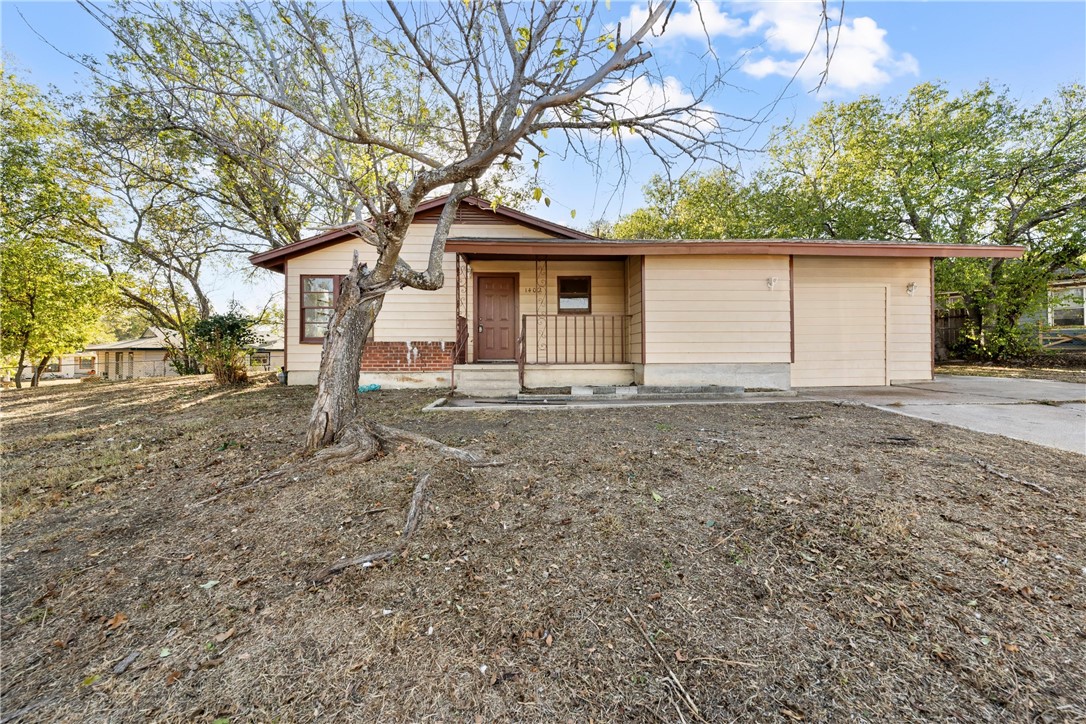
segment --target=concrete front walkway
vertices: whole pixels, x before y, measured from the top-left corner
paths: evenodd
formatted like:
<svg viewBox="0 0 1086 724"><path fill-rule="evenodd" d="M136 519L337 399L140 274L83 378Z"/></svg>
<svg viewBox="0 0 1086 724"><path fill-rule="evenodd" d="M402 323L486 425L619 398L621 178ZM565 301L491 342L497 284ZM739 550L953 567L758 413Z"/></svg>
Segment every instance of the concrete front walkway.
<svg viewBox="0 0 1086 724"><path fill-rule="evenodd" d="M889 412L947 424L985 433L992 433L1086 455L1086 385L1042 380L959 376L937 376L934 381L888 387L810 388L797 389L797 400L823 400L861 403Z"/></svg>

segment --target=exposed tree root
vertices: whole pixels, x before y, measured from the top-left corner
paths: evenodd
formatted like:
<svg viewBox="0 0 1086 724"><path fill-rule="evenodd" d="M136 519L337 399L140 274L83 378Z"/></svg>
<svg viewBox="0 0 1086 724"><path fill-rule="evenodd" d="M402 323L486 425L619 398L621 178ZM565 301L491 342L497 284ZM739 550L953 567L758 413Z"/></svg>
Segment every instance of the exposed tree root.
<svg viewBox="0 0 1086 724"><path fill-rule="evenodd" d="M322 462L345 462L357 464L371 460L381 452L381 440L369 430L363 421L357 421L344 428L338 436L335 444L324 448L317 452L313 459Z"/></svg>
<svg viewBox="0 0 1086 724"><path fill-rule="evenodd" d="M396 548L370 553L353 558L338 561L324 569L313 578L314 582L323 582L332 576L350 567L371 565L377 562L390 559L406 550L419 526L422 519L426 490L431 474L427 472L421 476L412 496L403 530L400 537L399 544Z"/></svg>
<svg viewBox="0 0 1086 724"><path fill-rule="evenodd" d="M1055 493L1049 489L1036 483L1016 477L998 470L982 460L976 459L975 462L985 471L1003 479L1018 483L1022 485L1036 490L1050 496L1056 497Z"/></svg>
<svg viewBox="0 0 1086 724"><path fill-rule="evenodd" d="M386 445L396 442L415 444L433 450L446 457L458 460L467 464L472 467L490 467L504 465L504 462L491 460L472 452L446 445L421 434L390 427L376 423L371 423L370 428L373 434Z"/></svg>
<svg viewBox="0 0 1086 724"><path fill-rule="evenodd" d="M369 421L359 419L344 428L340 433L335 444L318 451L311 459L321 463L337 463L360 464L371 460L397 443L413 444L432 450L445 457L462 462L471 467L491 467L505 465L502 461L491 460L476 453L447 445L421 434L395 428ZM246 484L226 490L188 505L189 508L199 507L232 493L249 489L284 477L293 470L299 461L293 458L275 470L261 475Z"/></svg>
<svg viewBox="0 0 1086 724"><path fill-rule="evenodd" d="M366 462L377 456L383 448L387 450L396 443L414 444L434 451L445 457L463 462L472 467L486 467L499 466L505 463L488 459L469 451L446 445L436 440L420 434L360 419L346 426L340 433L335 444L321 450L316 454L315 459L324 462L344 462L355 464Z"/></svg>

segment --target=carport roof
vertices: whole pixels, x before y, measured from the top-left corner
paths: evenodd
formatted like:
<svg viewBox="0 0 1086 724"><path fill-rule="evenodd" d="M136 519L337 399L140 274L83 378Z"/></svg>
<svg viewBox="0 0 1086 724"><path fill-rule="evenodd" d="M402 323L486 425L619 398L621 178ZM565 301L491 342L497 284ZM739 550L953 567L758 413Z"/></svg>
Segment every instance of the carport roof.
<svg viewBox="0 0 1086 724"><path fill-rule="evenodd" d="M724 239L720 240L688 239L677 240L541 239L450 238L446 245L446 251L476 256L504 256L515 255L546 256L550 255L585 256L740 255L884 256L893 257L991 257L1018 258L1025 252L1022 246L942 244L846 240L797 239Z"/></svg>

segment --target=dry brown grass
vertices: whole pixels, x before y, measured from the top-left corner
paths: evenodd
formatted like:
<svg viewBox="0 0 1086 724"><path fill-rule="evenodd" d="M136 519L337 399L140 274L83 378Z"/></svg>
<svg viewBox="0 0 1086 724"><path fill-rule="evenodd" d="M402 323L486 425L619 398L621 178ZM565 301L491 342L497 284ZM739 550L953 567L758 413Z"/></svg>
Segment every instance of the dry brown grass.
<svg viewBox="0 0 1086 724"><path fill-rule="evenodd" d="M1053 351L1021 359L997 363L963 362L948 362L936 366L936 374L1037 379L1041 379L1082 384L1086 382L1086 352L1057 352Z"/></svg>
<svg viewBox="0 0 1086 724"><path fill-rule="evenodd" d="M199 378L25 391L4 396L3 711L29 708L22 721L151 720L161 721L680 720L682 694L624 610L636 615L705 720L1074 720L1086 717L1086 457L854 407L804 405L800 421L793 405L421 414L433 394L383 392L365 398L373 416L511 462L506 467L471 470L407 448L362 466L319 470L303 460L283 482L230 494L199 508L191 504L286 462L299 448L312 390L261 385L224 391ZM430 508L407 556L389 565L352 570L320 586L308 581L331 561L393 544L416 479L432 469ZM984 472L975 460L1053 490L1054 497ZM134 651L140 654L123 674L111 670ZM72 488L91 469L103 479Z"/></svg>

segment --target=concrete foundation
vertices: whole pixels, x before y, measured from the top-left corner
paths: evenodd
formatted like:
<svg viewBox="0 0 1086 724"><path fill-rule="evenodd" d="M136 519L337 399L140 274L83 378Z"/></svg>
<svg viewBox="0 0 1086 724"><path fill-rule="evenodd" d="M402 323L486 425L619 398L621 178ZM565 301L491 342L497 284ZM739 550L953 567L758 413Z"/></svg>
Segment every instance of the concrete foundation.
<svg viewBox="0 0 1086 724"><path fill-rule="evenodd" d="M361 372L359 376L359 385L379 384L383 389L424 389L449 388L450 384L449 371L442 372L394 373L383 373ZM290 386L310 385L316 385L319 372L315 370L288 371L287 382Z"/></svg>
<svg viewBox="0 0 1086 724"><path fill-rule="evenodd" d="M531 389L561 387L590 386L619 386L630 385L635 379L632 364L590 364L588 365L530 365L525 368L525 387Z"/></svg>
<svg viewBox="0 0 1086 724"><path fill-rule="evenodd" d="M707 386L738 387L749 389L787 390L791 388L790 364L784 363L747 364L738 363L718 364L658 364L648 363L643 366L642 384L654 386Z"/></svg>

